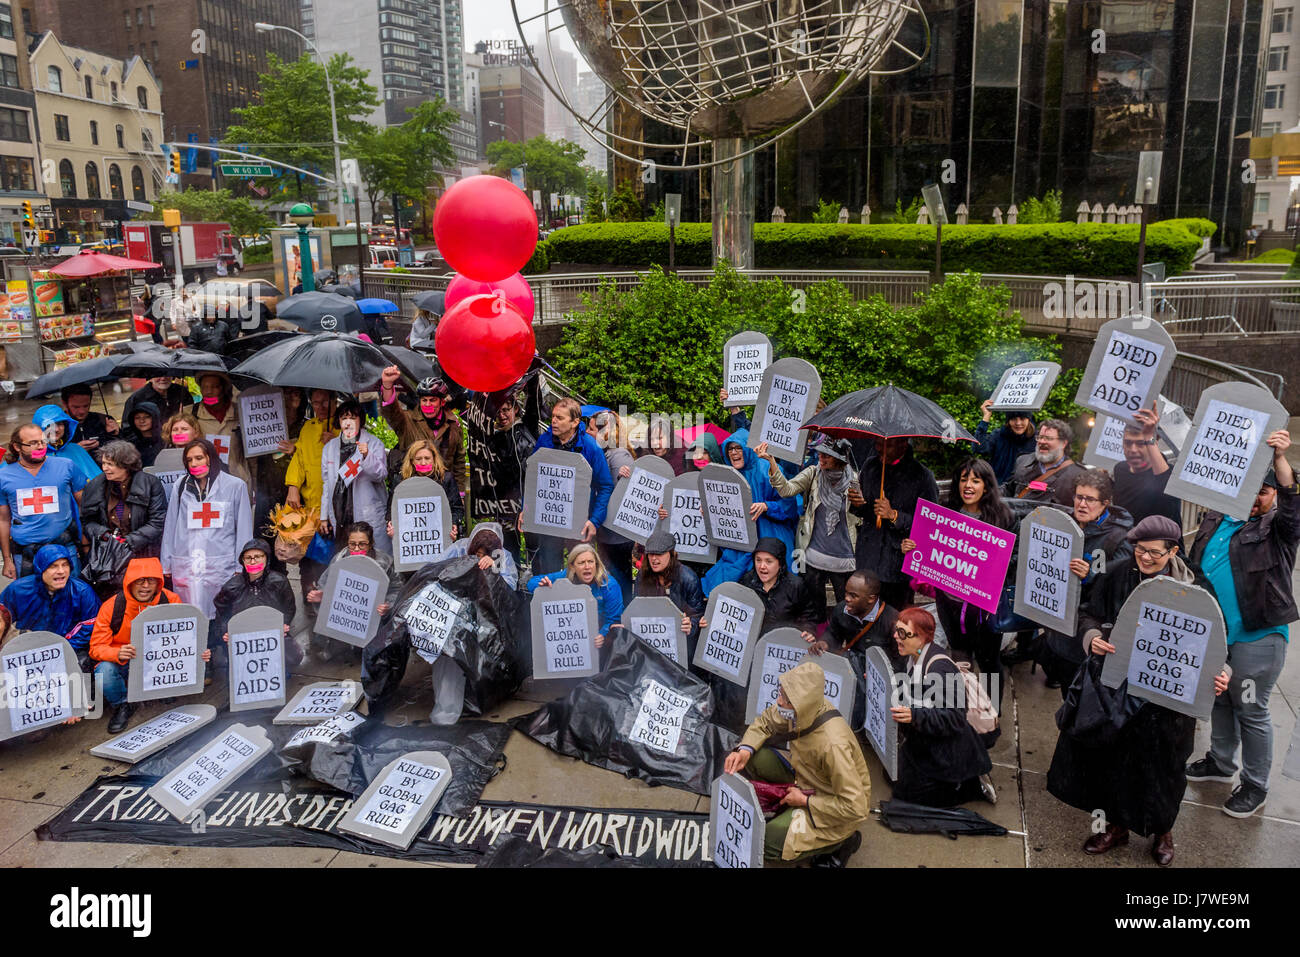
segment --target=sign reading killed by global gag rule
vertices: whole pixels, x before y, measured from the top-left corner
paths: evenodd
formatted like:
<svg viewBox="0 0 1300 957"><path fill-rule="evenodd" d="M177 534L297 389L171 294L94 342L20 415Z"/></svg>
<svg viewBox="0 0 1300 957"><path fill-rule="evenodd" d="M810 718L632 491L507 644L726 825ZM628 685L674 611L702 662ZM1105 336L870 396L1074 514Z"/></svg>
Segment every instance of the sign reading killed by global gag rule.
<svg viewBox="0 0 1300 957"><path fill-rule="evenodd" d="M727 405L732 408L756 404L758 399L764 374L772 359L772 345L765 335L754 332L742 332L730 338L724 345L724 387L729 394Z"/></svg>
<svg viewBox="0 0 1300 957"><path fill-rule="evenodd" d="M137 652L128 671L128 702L139 702L203 692L204 666L201 656L207 645L208 620L198 607L186 604L159 604L144 609L131 621L131 642Z"/></svg>
<svg viewBox="0 0 1300 957"><path fill-rule="evenodd" d="M670 531L674 538L679 559L710 564L716 561L717 548L708 538L703 516L699 489L700 472L690 472L675 478L670 482L665 502L665 506L669 514L668 522Z"/></svg>
<svg viewBox="0 0 1300 957"><path fill-rule="evenodd" d="M592 478L591 467L580 454L540 448L530 456L526 465L523 510L523 529L525 533L542 534L568 539L578 539L588 518Z"/></svg>
<svg viewBox="0 0 1300 957"><path fill-rule="evenodd" d="M460 622L465 609L465 602L449 593L435 581L428 584L411 597L399 614L405 622L409 639L414 650L423 658L431 663L443 652L447 641Z"/></svg>
<svg viewBox="0 0 1300 957"><path fill-rule="evenodd" d="M393 526L393 548L394 566L398 572L414 571L429 563L440 561L449 545L450 505L445 491L440 483L422 476L414 476L403 481L394 489L391 505L391 518Z"/></svg>
<svg viewBox="0 0 1300 957"><path fill-rule="evenodd" d="M711 857L718 868L762 868L765 831L765 819L752 784L740 775L724 774L713 781L710 808L710 832L712 840Z"/></svg>
<svg viewBox="0 0 1300 957"><path fill-rule="evenodd" d="M621 618L622 625L633 635L676 663L687 665L686 638L681 629L683 613L669 598L661 597L635 597L625 608Z"/></svg>
<svg viewBox="0 0 1300 957"><path fill-rule="evenodd" d="M807 653L808 645L802 638L799 630L791 627L780 627L772 630L757 642L750 667L747 707L745 719L747 723L776 702L780 692L779 679L786 672L792 669L803 660Z"/></svg>
<svg viewBox="0 0 1300 957"><path fill-rule="evenodd" d="M677 753L687 715L692 703L691 699L652 679L646 679L643 687L638 687L633 697L640 702L626 740L633 745L639 745L662 754L671 756Z"/></svg>
<svg viewBox="0 0 1300 957"><path fill-rule="evenodd" d="M904 570L910 576L930 583L956 597L991 613L997 611L1006 574L1015 545L1016 535L963 513L951 510L922 499L917 504L909 536L918 546L904 559Z"/></svg>
<svg viewBox="0 0 1300 957"><path fill-rule="evenodd" d="M659 524L659 508L664 504L674 477L672 466L660 456L648 455L637 460L631 469L631 475L625 479L619 479L611 496L604 526L642 545Z"/></svg>
<svg viewBox="0 0 1300 957"><path fill-rule="evenodd" d="M229 708L233 712L283 706L286 700L287 680L285 661L285 641L283 613L277 609L264 606L257 606L240 612L231 618L228 626L229 690Z"/></svg>
<svg viewBox="0 0 1300 957"><path fill-rule="evenodd" d="M563 577L551 585L538 587L532 596L531 607L534 679L588 677L597 673L599 667L594 640L599 631L598 605L590 586L576 584Z"/></svg>
<svg viewBox="0 0 1300 957"><path fill-rule="evenodd" d="M894 680L894 675L888 655L882 648L871 646L864 653L865 671L865 707L864 728L867 738L892 782L898 779L898 726L891 714Z"/></svg>
<svg viewBox="0 0 1300 957"><path fill-rule="evenodd" d="M1134 414L1141 409L1149 409L1155 401L1176 356L1176 348L1172 339L1160 324L1144 316L1128 316L1105 323L1101 328L1075 398L1076 403L1135 425Z"/></svg>
<svg viewBox="0 0 1300 957"><path fill-rule="evenodd" d="M766 441L773 457L799 464L803 462L808 434L800 427L814 414L821 395L821 377L811 363L795 358L786 358L773 363L764 373L755 411L749 442L751 449Z"/></svg>
<svg viewBox="0 0 1300 957"><path fill-rule="evenodd" d="M1190 439L1186 442L1173 466L1166 488L1167 494L1243 520L1247 519L1274 455L1266 439L1274 431L1286 428L1289 420L1287 410L1263 388L1245 383L1234 382L1215 385L1205 390L1200 398Z"/></svg>
<svg viewBox="0 0 1300 957"><path fill-rule="evenodd" d="M747 684L755 644L760 633L765 612L761 599L749 588L734 582L726 582L715 587L710 593L701 634L697 643L694 664L698 668L708 671L742 687Z"/></svg>
<svg viewBox="0 0 1300 957"><path fill-rule="evenodd" d="M756 522L749 516L752 505L752 493L747 480L733 467L712 463L699 472L700 499L703 511L705 532L710 542L717 546L752 553L758 539Z"/></svg>
<svg viewBox="0 0 1300 957"><path fill-rule="evenodd" d="M1127 692L1171 710L1208 721L1215 701L1213 683L1227 659L1226 629L1222 613L1214 597L1203 589L1162 576L1140 582L1122 606L1109 639L1117 652L1106 655L1101 677L1106 687L1119 688L1127 679Z"/></svg>
<svg viewBox="0 0 1300 957"><path fill-rule="evenodd" d="M211 723L216 717L216 709L213 705L199 703L176 707L89 750L92 755L134 764L165 748Z"/></svg>
<svg viewBox="0 0 1300 957"><path fill-rule="evenodd" d="M145 471L156 476L162 484L166 495L169 501L174 490L186 473L183 462L183 454L181 449L164 449L159 451L152 466L146 467Z"/></svg>
<svg viewBox="0 0 1300 957"><path fill-rule="evenodd" d="M1124 421L1098 412L1082 460L1085 465L1109 470L1125 459L1123 448Z"/></svg>
<svg viewBox="0 0 1300 957"><path fill-rule="evenodd" d="M49 632L35 631L18 635L5 644L0 654L0 741L62 723L70 718L84 716L87 712L88 695L86 681L71 645L64 638Z"/></svg>
<svg viewBox="0 0 1300 957"><path fill-rule="evenodd" d="M407 753L387 764L372 781L340 823L339 830L403 850L408 848L431 815L452 777L452 770L446 756L440 752L418 751Z"/></svg>
<svg viewBox="0 0 1300 957"><path fill-rule="evenodd" d="M375 560L363 555L349 555L330 563L322 588L322 599L315 626L315 633L340 640L357 647L366 645L376 634L380 618L377 607L383 603L389 585L387 572Z"/></svg>
<svg viewBox="0 0 1300 957"><path fill-rule="evenodd" d="M240 392L238 399L244 457L252 457L277 452L279 443L289 439L282 390L272 386L260 386Z"/></svg>
<svg viewBox="0 0 1300 957"><path fill-rule="evenodd" d="M1061 369L1059 364L1048 361L1035 361L1012 366L1006 370L993 393L991 409L995 411L1015 411L1032 412L1040 410L1045 403Z"/></svg>
<svg viewBox="0 0 1300 957"><path fill-rule="evenodd" d="M216 795L229 787L271 750L272 745L264 730L260 727L235 724L222 732L188 762L161 778L146 794L181 822L188 822Z"/></svg>
<svg viewBox="0 0 1300 957"><path fill-rule="evenodd" d="M852 724L858 690L858 678L849 659L838 654L824 654L815 656L808 653L800 662L810 661L822 668L824 675L823 696Z"/></svg>
<svg viewBox="0 0 1300 957"><path fill-rule="evenodd" d="M1072 635L1075 631L1081 580L1070 571L1069 564L1072 559L1082 559L1084 550L1084 535L1072 518L1060 510L1048 507L1040 507L1024 518L1020 527L1014 612L1056 631Z"/></svg>

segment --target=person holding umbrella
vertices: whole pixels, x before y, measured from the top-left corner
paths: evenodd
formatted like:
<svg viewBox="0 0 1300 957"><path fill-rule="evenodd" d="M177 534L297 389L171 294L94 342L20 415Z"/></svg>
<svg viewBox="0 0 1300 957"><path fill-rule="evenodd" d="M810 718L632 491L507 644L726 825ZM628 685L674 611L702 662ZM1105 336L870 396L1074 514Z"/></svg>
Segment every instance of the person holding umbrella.
<svg viewBox="0 0 1300 957"><path fill-rule="evenodd" d="M116 437L119 430L118 422L109 415L91 410L94 392L89 384L77 384L68 386L61 390L61 400L68 415L78 423L77 430L79 436L77 443L98 460L96 453L100 445Z"/></svg>
<svg viewBox="0 0 1300 957"><path fill-rule="evenodd" d="M416 295L412 300L417 308L417 313L408 336L407 345L412 349L434 351L434 341L437 325L445 311L445 292L429 290Z"/></svg>
<svg viewBox="0 0 1300 957"><path fill-rule="evenodd" d="M42 430L45 437L49 458L68 461L77 472L84 484L100 473L100 468L89 452L76 442L79 423L58 406L51 404L39 407L33 414L33 423Z"/></svg>
<svg viewBox="0 0 1300 957"><path fill-rule="evenodd" d="M136 404L130 416L126 418L127 424L120 432L121 440L131 443L141 455L143 467L153 466L159 451L165 446L162 436L162 421L158 407L151 401L142 401Z"/></svg>
<svg viewBox="0 0 1300 957"><path fill-rule="evenodd" d="M202 309L201 319L192 325L186 342L189 347L220 355L224 353L229 345L239 336L238 324L232 320L218 317L214 306L208 305Z"/></svg>
<svg viewBox="0 0 1300 957"><path fill-rule="evenodd" d="M139 402L152 402L164 420L191 406L193 401L188 389L171 376L154 376L128 397L124 406L122 416L124 422L131 423L133 411Z"/></svg>

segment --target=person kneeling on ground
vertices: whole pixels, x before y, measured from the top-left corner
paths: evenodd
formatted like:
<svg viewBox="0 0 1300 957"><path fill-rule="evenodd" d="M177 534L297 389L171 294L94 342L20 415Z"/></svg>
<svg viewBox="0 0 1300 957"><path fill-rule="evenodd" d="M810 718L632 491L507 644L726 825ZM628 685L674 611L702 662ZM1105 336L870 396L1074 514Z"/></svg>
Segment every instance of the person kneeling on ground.
<svg viewBox="0 0 1300 957"><path fill-rule="evenodd" d="M724 770L733 775L745 768L752 779L791 786L782 800L787 809L765 823L764 858L770 860L798 861L817 856L829 856L831 866L844 866L861 844L860 825L868 819L870 808L870 776L859 745L847 722L824 696L825 673L818 664L806 661L780 676L778 701L757 716L744 735L739 746L726 758ZM776 750L783 739L789 739L789 761Z"/></svg>
<svg viewBox="0 0 1300 957"><path fill-rule="evenodd" d="M63 636L71 635L79 624L94 617L100 604L93 588L83 580L72 575L70 550L62 545L46 544L36 551L33 561L35 573L15 580L0 592L0 611L6 626L11 625L21 631L44 631ZM85 649L74 645L74 649L81 656Z"/></svg>
<svg viewBox="0 0 1300 957"><path fill-rule="evenodd" d="M95 677L102 678L105 703L115 710L106 730L111 735L125 730L135 706L126 701L129 664L137 652L131 641L131 625L135 617L146 608L159 604L182 603L178 595L163 588L163 568L158 558L140 558L129 561L124 577L122 591L101 605L90 640L90 658L96 662ZM205 647L201 656L204 663L211 660L211 650Z"/></svg>
<svg viewBox="0 0 1300 957"><path fill-rule="evenodd" d="M291 624L296 614L296 602L293 590L286 576L269 567L269 560L274 551L266 541L255 538L244 544L239 554L240 570L228 580L214 599L216 630L228 645L230 619L243 611L261 605L280 611L284 619L286 669L296 668L302 663L303 652L297 643L288 637Z"/></svg>

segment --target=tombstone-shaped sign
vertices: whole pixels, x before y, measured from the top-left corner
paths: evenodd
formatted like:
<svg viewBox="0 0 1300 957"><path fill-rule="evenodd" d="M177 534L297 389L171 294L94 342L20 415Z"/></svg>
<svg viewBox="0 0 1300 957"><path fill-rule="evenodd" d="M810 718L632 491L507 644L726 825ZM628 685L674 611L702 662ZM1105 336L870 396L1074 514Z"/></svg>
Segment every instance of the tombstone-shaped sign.
<svg viewBox="0 0 1300 957"><path fill-rule="evenodd" d="M388 573L375 560L363 555L349 555L330 564L322 588L322 599L315 626L315 634L338 639L358 647L365 645L375 636L380 619L377 608L383 602L389 585Z"/></svg>
<svg viewBox="0 0 1300 957"><path fill-rule="evenodd" d="M255 606L233 616L228 624L229 694L229 710L233 712L282 707L287 699L287 680L285 658L284 616L280 610L266 606Z"/></svg>
<svg viewBox="0 0 1300 957"><path fill-rule="evenodd" d="M416 751L405 754L386 765L373 780L339 824L340 830L392 847L404 850L408 848L430 816L451 780L452 770L444 754L432 751Z"/></svg>
<svg viewBox="0 0 1300 957"><path fill-rule="evenodd" d="M222 791L227 789L258 761L272 750L271 742L262 727L234 724L218 735L188 761L162 777L145 793L182 823L191 821L204 805Z"/></svg>
<svg viewBox="0 0 1300 957"><path fill-rule="evenodd" d="M700 472L690 472L677 477L670 482L664 505L669 513L668 523L670 532L674 537L679 559L710 564L716 562L717 548L708 538L701 506L699 487Z"/></svg>
<svg viewBox="0 0 1300 957"><path fill-rule="evenodd" d="M162 484L169 502L175 489L186 473L183 460L183 451L179 449L163 449L158 452L153 465L146 467L145 471L156 476Z"/></svg>
<svg viewBox="0 0 1300 957"><path fill-rule="evenodd" d="M238 398L243 454L248 458L276 452L280 442L289 440L282 389L272 386L260 386L241 391Z"/></svg>
<svg viewBox="0 0 1300 957"><path fill-rule="evenodd" d="M86 714L88 699L86 677L81 670L71 645L63 638L50 632L38 631L18 635L0 648L0 710L0 742Z"/></svg>
<svg viewBox="0 0 1300 957"><path fill-rule="evenodd" d="M629 743L669 756L677 756L692 703L692 699L651 678L639 682L632 695L637 709L629 715L630 727L623 727L624 736Z"/></svg>
<svg viewBox="0 0 1300 957"><path fill-rule="evenodd" d="M446 642L457 627L469 627L465 601L452 595L437 582L433 581L424 586L406 602L400 614L407 627L408 636L413 649L430 664L441 654Z"/></svg>
<svg viewBox="0 0 1300 957"><path fill-rule="evenodd" d="M1264 477L1272 463L1273 451L1266 441L1273 431L1285 429L1289 420L1287 410L1265 389L1247 383L1227 382L1210 387L1201 394L1191 434L1174 463L1165 494L1192 502L1241 520L1247 519Z"/></svg>
<svg viewBox="0 0 1300 957"><path fill-rule="evenodd" d="M537 587L531 601L531 615L533 650L533 675L534 679L588 677L597 673L599 668L594 640L599 631L598 605L590 586L576 584L564 577L547 587Z"/></svg>
<svg viewBox="0 0 1300 957"><path fill-rule="evenodd" d="M1040 506L1022 520L1018 537L1017 577L1014 607L1015 613L1054 630L1071 635L1075 632L1081 580L1069 570L1070 560L1083 558L1084 536L1072 517L1057 509Z"/></svg>
<svg viewBox="0 0 1300 957"><path fill-rule="evenodd" d="M281 750L297 748L313 744L327 743L345 735L349 735L367 720L355 711L345 711L318 724L303 728L292 735Z"/></svg>
<svg viewBox="0 0 1300 957"><path fill-rule="evenodd" d="M1191 434L1193 422L1181 406L1161 395L1156 402L1160 418L1157 428L1159 434L1176 454L1183 448Z"/></svg>
<svg viewBox="0 0 1300 957"><path fill-rule="evenodd" d="M847 721L852 722L856 700L858 679L851 662L848 658L837 654L823 654L819 656L807 655L799 662L811 661L822 667L824 674L824 684L823 695L831 704Z"/></svg>
<svg viewBox="0 0 1300 957"><path fill-rule="evenodd" d="M1139 583L1122 606L1109 639L1117 651L1106 656L1101 679L1106 686L1117 689L1127 678L1127 693L1204 721L1210 718L1215 697L1213 683L1227 659L1226 630L1222 613L1214 597L1203 589L1162 576Z"/></svg>
<svg viewBox="0 0 1300 957"><path fill-rule="evenodd" d="M1085 465L1109 470L1125 459L1123 448L1124 421L1102 413L1097 413L1094 418L1094 423L1082 460Z"/></svg>
<svg viewBox="0 0 1300 957"><path fill-rule="evenodd" d="M622 625L633 635L683 667L688 665L686 636L681 629L682 611L667 597L640 597L632 600L624 609L621 619Z"/></svg>
<svg viewBox="0 0 1300 957"><path fill-rule="evenodd" d="M712 839L711 857L718 868L762 868L765 832L765 820L753 786L748 780L737 775L724 774L714 780L711 791L710 816L710 832Z"/></svg>
<svg viewBox="0 0 1300 957"><path fill-rule="evenodd" d="M769 451L774 457L799 464L803 462L808 435L801 427L815 413L822 386L820 375L810 363L798 358L786 358L773 363L764 373L759 396L756 404L749 442L753 449L763 442L768 442Z"/></svg>
<svg viewBox="0 0 1300 957"><path fill-rule="evenodd" d="M604 526L643 545L660 522L658 510L666 502L670 486L675 476L672 468L666 460L656 455L646 455L635 461L628 478L618 480L610 499Z"/></svg>
<svg viewBox="0 0 1300 957"><path fill-rule="evenodd" d="M213 705L199 703L176 707L90 749L92 755L112 759L130 764L134 764L166 748L211 723L216 718L217 710Z"/></svg>
<svg viewBox="0 0 1300 957"><path fill-rule="evenodd" d="M703 629L697 643L694 664L698 668L708 671L742 687L748 682L752 658L762 626L765 610L761 600L751 589L734 582L726 582L715 587L710 594L704 618L708 628Z"/></svg>
<svg viewBox="0 0 1300 957"><path fill-rule="evenodd" d="M202 693L204 685L205 669L201 656L207 645L208 619L198 607L187 604L160 604L143 609L131 622L131 642L137 654L130 664L128 680L128 702L139 702Z"/></svg>
<svg viewBox="0 0 1300 957"><path fill-rule="evenodd" d="M867 738L880 760L891 782L898 779L898 726L891 713L893 690L893 670L887 654L882 648L872 646L867 648L864 655L865 669L865 681L864 685L865 707L864 728Z"/></svg>
<svg viewBox="0 0 1300 957"><path fill-rule="evenodd" d="M757 641L750 668L747 707L745 719L747 723L752 722L758 714L775 704L780 693L779 678L802 661L807 654L808 646L801 636L800 630L792 627L780 627L772 630Z"/></svg>
<svg viewBox="0 0 1300 957"><path fill-rule="evenodd" d="M323 721L352 710L360 699L362 692L360 683L355 681L323 681L304 686L272 720L274 725L315 725Z"/></svg>
<svg viewBox="0 0 1300 957"><path fill-rule="evenodd" d="M773 351L770 341L761 333L746 331L733 336L725 343L723 351L724 387L729 392L728 407L750 406L757 402L765 371L771 363Z"/></svg>
<svg viewBox="0 0 1300 957"><path fill-rule="evenodd" d="M525 533L542 534L568 539L579 538L589 514L592 475L590 466L581 454L540 448L528 458L525 471L525 489L523 503L523 529Z"/></svg>
<svg viewBox="0 0 1300 957"><path fill-rule="evenodd" d="M449 535L451 509L445 490L440 483L424 476L414 476L399 483L392 495L391 516L393 527L393 554L396 571L403 572L417 570L426 564L441 560L450 544Z"/></svg>
<svg viewBox="0 0 1300 957"><path fill-rule="evenodd" d="M709 541L715 545L751 553L758 541L757 524L749 515L752 504L752 492L744 476L734 468L714 463L707 466L699 472L700 499L704 514L704 528Z"/></svg>
<svg viewBox="0 0 1300 957"><path fill-rule="evenodd" d="M1034 361L1012 366L1006 370L993 393L991 409L995 411L1012 411L1035 412L1042 408L1061 370L1060 364L1048 361Z"/></svg>
<svg viewBox="0 0 1300 957"><path fill-rule="evenodd" d="M1095 411L1135 424L1134 412L1152 406L1172 366L1177 350L1171 337L1160 324L1145 316L1128 316L1106 322L1100 329L1074 401Z"/></svg>

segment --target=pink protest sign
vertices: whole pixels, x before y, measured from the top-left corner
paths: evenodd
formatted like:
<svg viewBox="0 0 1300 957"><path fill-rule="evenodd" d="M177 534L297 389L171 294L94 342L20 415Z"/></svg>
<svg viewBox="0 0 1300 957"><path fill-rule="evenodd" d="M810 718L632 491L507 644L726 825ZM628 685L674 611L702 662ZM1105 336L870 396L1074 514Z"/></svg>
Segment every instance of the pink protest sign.
<svg viewBox="0 0 1300 957"><path fill-rule="evenodd" d="M997 611L1006 574L1016 541L1016 535L968 515L920 499L917 504L909 536L918 546L905 558L904 571L913 578L930 583L950 594L991 613Z"/></svg>

